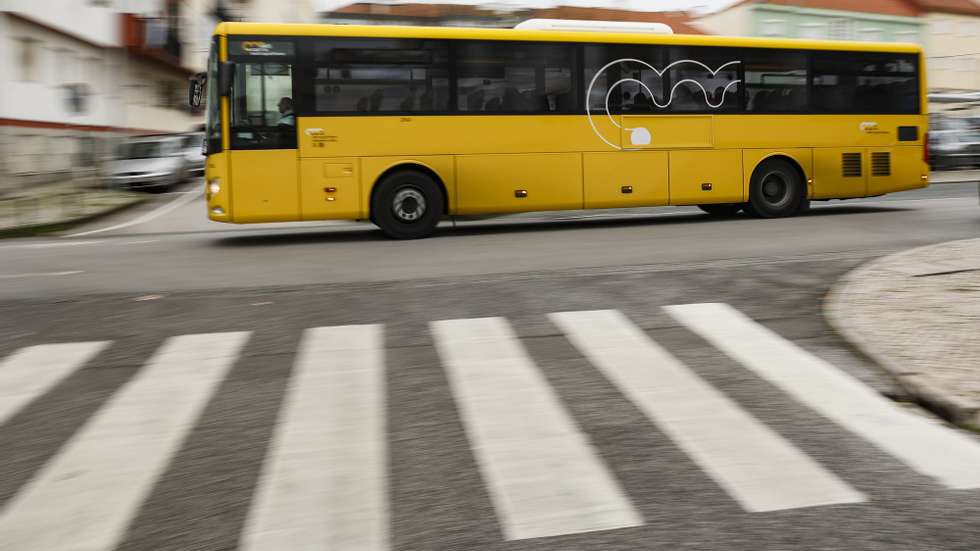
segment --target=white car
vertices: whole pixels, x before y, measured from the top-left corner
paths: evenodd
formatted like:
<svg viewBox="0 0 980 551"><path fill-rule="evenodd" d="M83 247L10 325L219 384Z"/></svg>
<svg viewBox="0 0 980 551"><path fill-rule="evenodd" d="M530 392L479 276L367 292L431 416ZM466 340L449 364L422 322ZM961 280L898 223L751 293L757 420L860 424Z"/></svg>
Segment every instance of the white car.
<svg viewBox="0 0 980 551"><path fill-rule="evenodd" d="M186 162L183 149L183 138L179 136L147 136L128 140L118 147L116 156L112 163L110 174L111 183L119 188L131 189L168 190L186 179Z"/></svg>
<svg viewBox="0 0 980 551"><path fill-rule="evenodd" d="M204 172L206 158L203 152L204 132L187 133L182 136L182 149L185 160L185 170L188 175L193 176L202 176Z"/></svg>

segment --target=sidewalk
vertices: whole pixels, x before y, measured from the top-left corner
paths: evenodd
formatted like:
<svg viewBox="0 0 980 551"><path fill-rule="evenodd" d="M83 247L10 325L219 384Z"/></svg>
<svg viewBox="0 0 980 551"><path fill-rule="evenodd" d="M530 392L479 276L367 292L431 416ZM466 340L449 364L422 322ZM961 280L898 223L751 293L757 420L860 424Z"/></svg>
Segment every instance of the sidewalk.
<svg viewBox="0 0 980 551"><path fill-rule="evenodd" d="M150 194L113 190L65 182L40 186L28 193L18 191L0 194L0 237L41 234L52 232L93 220L140 203L152 197Z"/></svg>
<svg viewBox="0 0 980 551"><path fill-rule="evenodd" d="M848 341L894 376L912 397L960 426L980 430L980 239L969 239L912 249L881 258L860 267L841 278L825 301L825 314L831 326Z"/></svg>
<svg viewBox="0 0 980 551"><path fill-rule="evenodd" d="M929 180L931 184L955 183L974 182L980 182L980 170L950 170L946 171L931 171Z"/></svg>

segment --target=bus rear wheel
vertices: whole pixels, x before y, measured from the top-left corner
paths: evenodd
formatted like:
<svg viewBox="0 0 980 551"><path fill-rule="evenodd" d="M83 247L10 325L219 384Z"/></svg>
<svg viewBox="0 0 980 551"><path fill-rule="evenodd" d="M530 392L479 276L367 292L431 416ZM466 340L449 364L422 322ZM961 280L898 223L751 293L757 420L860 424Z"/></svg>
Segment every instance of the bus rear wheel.
<svg viewBox="0 0 980 551"><path fill-rule="evenodd" d="M792 216L799 213L805 202L805 188L804 183L798 171L788 161L781 159L771 159L760 164L754 172L750 184L749 201L744 207L747 213L760 218L771 218Z"/></svg>
<svg viewBox="0 0 980 551"><path fill-rule="evenodd" d="M742 205L737 203L722 203L718 204L703 204L698 206L701 210L711 215L719 217L733 217L742 209Z"/></svg>
<svg viewBox="0 0 980 551"><path fill-rule="evenodd" d="M444 210L443 196L436 181L428 174L415 170L399 170L383 178L378 184L371 203L371 219L387 237L395 239L416 239L426 237L433 232L441 217Z"/></svg>

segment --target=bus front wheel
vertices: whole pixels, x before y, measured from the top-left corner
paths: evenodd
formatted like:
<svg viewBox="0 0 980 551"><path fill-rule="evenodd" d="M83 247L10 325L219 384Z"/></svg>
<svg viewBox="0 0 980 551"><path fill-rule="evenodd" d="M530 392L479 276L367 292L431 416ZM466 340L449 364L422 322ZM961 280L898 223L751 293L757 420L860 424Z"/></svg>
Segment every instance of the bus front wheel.
<svg viewBox="0 0 980 551"><path fill-rule="evenodd" d="M771 159L758 166L753 174L750 185L749 201L744 207L747 213L760 218L771 218L791 216L797 214L801 209L805 201L805 188L804 183L798 171L788 161L781 159Z"/></svg>
<svg viewBox="0 0 980 551"><path fill-rule="evenodd" d="M382 231L386 236L396 239L416 239L426 237L432 233L439 221L444 210L443 197L438 185L431 176L423 172L414 170L400 170L385 177L378 184L371 203L371 219Z"/></svg>

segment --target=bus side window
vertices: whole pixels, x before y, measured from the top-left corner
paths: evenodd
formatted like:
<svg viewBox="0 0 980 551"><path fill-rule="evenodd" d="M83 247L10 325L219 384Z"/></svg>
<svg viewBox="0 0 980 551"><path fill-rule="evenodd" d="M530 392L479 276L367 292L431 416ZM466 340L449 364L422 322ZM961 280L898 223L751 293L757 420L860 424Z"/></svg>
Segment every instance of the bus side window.
<svg viewBox="0 0 980 551"><path fill-rule="evenodd" d="M808 80L807 59L805 53L761 50L747 50L744 57L744 66L746 97L745 111L767 113L804 112L808 109L807 78Z"/></svg>
<svg viewBox="0 0 980 551"><path fill-rule="evenodd" d="M338 38L316 40L310 51L309 70L312 82L311 109L319 115L359 113L443 113L449 110L449 46L443 41L387 38Z"/></svg>

